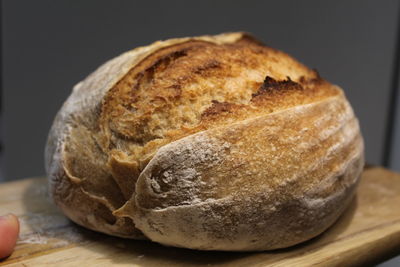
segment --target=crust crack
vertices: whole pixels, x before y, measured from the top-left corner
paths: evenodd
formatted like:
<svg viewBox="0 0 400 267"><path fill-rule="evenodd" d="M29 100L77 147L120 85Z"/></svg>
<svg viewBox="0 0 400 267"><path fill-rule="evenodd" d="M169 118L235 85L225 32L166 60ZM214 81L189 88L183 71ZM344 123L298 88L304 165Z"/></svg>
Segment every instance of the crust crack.
<svg viewBox="0 0 400 267"><path fill-rule="evenodd" d="M278 81L267 75L263 83L260 87L256 93L252 94L252 98L254 98L261 95L279 93L283 91L294 90L302 90L304 89L301 84L295 82L291 80L291 79L288 75L286 79L287 80Z"/></svg>

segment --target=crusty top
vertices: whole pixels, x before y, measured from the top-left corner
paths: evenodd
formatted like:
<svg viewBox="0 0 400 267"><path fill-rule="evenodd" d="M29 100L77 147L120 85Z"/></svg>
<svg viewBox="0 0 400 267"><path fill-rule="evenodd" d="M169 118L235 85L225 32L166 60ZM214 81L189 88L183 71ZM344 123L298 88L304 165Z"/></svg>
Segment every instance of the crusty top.
<svg viewBox="0 0 400 267"><path fill-rule="evenodd" d="M220 43L215 42L224 36L216 36L213 40L190 40L159 49L148 56L135 66L116 84L108 91L103 101L98 125L105 137L104 149L123 148L128 154L140 158L152 155L161 145L193 133L250 117L268 113L294 106L313 102L338 93L338 90L318 77L316 73L302 65L284 53L262 45L246 34L236 34L237 39L233 42Z"/></svg>
<svg viewBox="0 0 400 267"><path fill-rule="evenodd" d="M248 34L242 33L230 33L214 36L173 39L130 51L106 63L82 82L76 85L72 94L58 114L50 133L46 154L46 168L54 184L53 193L57 203L57 195L67 211L69 205L64 202L79 199L78 195L68 198L72 194L78 194L97 204L95 211L96 220L101 217L106 224L114 224L117 219L112 212L124 205L127 200L132 198L139 175L160 148L174 141L193 134L288 109L292 107L315 103L331 97L343 97L340 89L324 80L314 71L301 64L285 53L263 45ZM86 220L83 208L81 213L75 221ZM56 183L63 177L68 177L62 187ZM118 235L128 235L111 228L103 231L113 231ZM79 194L69 188L79 187ZM125 220L119 224L133 224ZM67 193L65 183L70 183ZM78 207L73 213L79 213Z"/></svg>

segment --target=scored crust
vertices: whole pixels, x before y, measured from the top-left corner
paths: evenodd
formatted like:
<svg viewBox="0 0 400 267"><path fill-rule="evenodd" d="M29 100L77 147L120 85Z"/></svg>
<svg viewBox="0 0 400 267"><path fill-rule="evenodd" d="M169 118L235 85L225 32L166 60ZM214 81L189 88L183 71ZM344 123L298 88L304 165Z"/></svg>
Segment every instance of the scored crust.
<svg viewBox="0 0 400 267"><path fill-rule="evenodd" d="M148 238L164 244L200 249L239 250L263 250L289 246L308 239L320 233L335 221L350 200L363 165L363 144L356 118L341 90L286 54L263 45L246 33L230 33L213 36L173 39L132 50L106 63L76 86L58 114L51 129L46 150L46 168L49 178L52 197L65 214L77 223L97 231L129 238Z"/></svg>
<svg viewBox="0 0 400 267"><path fill-rule="evenodd" d="M363 167L362 151L363 147L356 120L347 102L341 95L328 100L297 107L191 135L160 148L140 176L136 186L136 196L126 203L123 208L117 211L118 215L132 217L138 227L152 240L168 245L207 250L263 250L287 247L309 239L322 232L338 218L351 199L355 185ZM322 117L320 113L327 113L331 116Z"/></svg>

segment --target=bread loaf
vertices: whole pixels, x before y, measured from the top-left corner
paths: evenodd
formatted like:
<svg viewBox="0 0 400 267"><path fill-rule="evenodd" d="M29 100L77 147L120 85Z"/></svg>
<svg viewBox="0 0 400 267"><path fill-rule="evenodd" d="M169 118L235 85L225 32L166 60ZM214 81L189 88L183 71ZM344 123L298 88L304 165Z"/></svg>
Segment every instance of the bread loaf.
<svg viewBox="0 0 400 267"><path fill-rule="evenodd" d="M70 219L85 227L108 234L135 239L148 238L161 244L202 250L266 250L288 247L317 236L335 222L351 200L364 163L362 138L357 120L350 105L341 89L321 78L317 72L306 67L285 53L263 45L248 34L240 33L227 33L222 35L174 39L159 42L127 52L107 62L77 85L57 115L50 132L46 149L46 165L51 194L54 201Z"/></svg>

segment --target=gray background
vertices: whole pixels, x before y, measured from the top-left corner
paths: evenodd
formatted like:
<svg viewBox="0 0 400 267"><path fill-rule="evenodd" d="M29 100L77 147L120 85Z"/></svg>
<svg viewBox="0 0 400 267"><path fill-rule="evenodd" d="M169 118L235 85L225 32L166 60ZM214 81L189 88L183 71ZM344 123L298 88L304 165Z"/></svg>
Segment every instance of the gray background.
<svg viewBox="0 0 400 267"><path fill-rule="evenodd" d="M134 47L147 44L159 39L242 30L252 33L268 45L286 51L310 67L318 69L322 77L343 87L360 120L365 141L368 162L382 165L385 153L385 139L388 127L388 116L394 70L399 7L397 0L373 1L332 1L249 1L104 1L4 0L2 11L3 78L2 115L3 154L0 181L43 175L43 151L48 130L56 113L74 85L106 60ZM398 109L394 148L390 161L391 167L400 171L400 113Z"/></svg>
<svg viewBox="0 0 400 267"><path fill-rule="evenodd" d="M120 1L81 1L5 0L3 4L3 100L4 138L4 180L30 176L43 175L43 150L47 133L55 114L75 83L82 79L106 60L134 47L147 44L156 40L182 36L219 33L226 31L245 30L253 33L265 43L288 52L310 67L317 68L323 77L343 87L360 119L366 143L368 162L381 165L382 160L392 72L396 39L398 1L189 1Z"/></svg>

